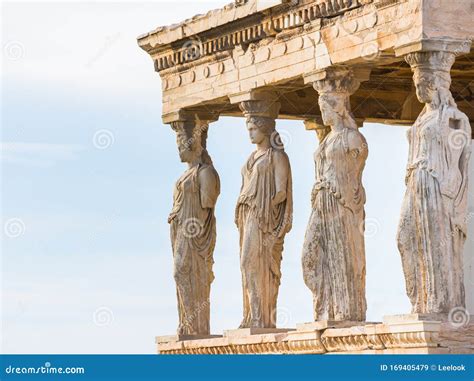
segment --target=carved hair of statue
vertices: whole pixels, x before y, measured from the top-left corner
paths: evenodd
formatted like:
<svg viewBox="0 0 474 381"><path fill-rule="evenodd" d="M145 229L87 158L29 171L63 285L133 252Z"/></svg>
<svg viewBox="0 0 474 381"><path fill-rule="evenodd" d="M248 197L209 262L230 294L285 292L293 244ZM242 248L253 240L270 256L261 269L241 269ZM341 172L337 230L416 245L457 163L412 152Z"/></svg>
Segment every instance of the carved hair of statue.
<svg viewBox="0 0 474 381"><path fill-rule="evenodd" d="M177 141L180 152L185 150L192 152L192 156L195 158L200 156L202 163L212 165L212 161L207 150L208 123L200 121L196 122L184 122L180 121L171 123L172 128L177 134Z"/></svg>
<svg viewBox="0 0 474 381"><path fill-rule="evenodd" d="M271 136L274 131L275 131L276 123L274 119L272 118L265 117L261 116L248 116L246 119L247 124L252 124L256 126L261 132L267 136Z"/></svg>
<svg viewBox="0 0 474 381"><path fill-rule="evenodd" d="M208 130L209 126L208 124L204 124L201 128L201 146L202 150L201 155L201 159L202 163L210 165L214 165L213 164L212 160L207 150L207 144Z"/></svg>
<svg viewBox="0 0 474 381"><path fill-rule="evenodd" d="M432 103L436 108L445 105L457 107L454 99L450 90L451 82L451 78L450 71L455 61L455 54L446 52L418 52L407 55L406 60L410 65L414 73L414 82L430 88L435 94Z"/></svg>

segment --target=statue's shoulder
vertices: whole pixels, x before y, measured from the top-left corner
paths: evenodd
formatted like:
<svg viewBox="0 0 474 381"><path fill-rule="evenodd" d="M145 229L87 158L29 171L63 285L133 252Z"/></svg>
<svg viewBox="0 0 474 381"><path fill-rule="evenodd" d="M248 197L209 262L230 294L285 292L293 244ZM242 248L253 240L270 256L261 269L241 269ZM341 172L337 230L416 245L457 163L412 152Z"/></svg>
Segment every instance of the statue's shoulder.
<svg viewBox="0 0 474 381"><path fill-rule="evenodd" d="M288 156L286 152L282 149L280 149L272 148L272 152L274 156L274 157L283 158L288 158Z"/></svg>
<svg viewBox="0 0 474 381"><path fill-rule="evenodd" d="M201 164L198 174L199 183L201 187L205 187L207 189L217 189L219 193L220 183L220 179L218 174L213 165L207 164Z"/></svg>
<svg viewBox="0 0 474 381"><path fill-rule="evenodd" d="M367 143L366 139L362 133L357 129L352 128L348 128L347 131L347 137L349 146L351 150L353 149L357 149L361 150L362 149L367 148Z"/></svg>
<svg viewBox="0 0 474 381"><path fill-rule="evenodd" d="M274 159L274 160L284 162L289 162L289 158L287 154L284 150L280 149L272 149L272 155Z"/></svg>
<svg viewBox="0 0 474 381"><path fill-rule="evenodd" d="M218 177L218 173L217 172L212 164L201 164L199 170L199 176L202 177Z"/></svg>

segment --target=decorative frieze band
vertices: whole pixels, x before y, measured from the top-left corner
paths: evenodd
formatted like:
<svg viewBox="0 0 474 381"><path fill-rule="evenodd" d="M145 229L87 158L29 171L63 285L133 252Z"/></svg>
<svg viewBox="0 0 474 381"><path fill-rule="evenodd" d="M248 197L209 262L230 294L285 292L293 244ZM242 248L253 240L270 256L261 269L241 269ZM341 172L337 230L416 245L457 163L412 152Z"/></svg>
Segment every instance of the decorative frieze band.
<svg viewBox="0 0 474 381"><path fill-rule="evenodd" d="M198 35L193 36L187 40L183 40L182 45L177 48L169 49L155 57L155 69L157 72L173 67L195 61L203 57L232 49L237 46L242 45L246 50L246 45L260 40L266 37L275 35L283 31L303 26L315 20L333 17L362 5L372 2L372 0L324 0L304 4L298 7L291 1L291 7L286 7L257 22L242 29L223 34L215 38L207 39L202 38ZM159 51L160 47L158 45L155 50ZM153 50L148 53L154 54Z"/></svg>
<svg viewBox="0 0 474 381"><path fill-rule="evenodd" d="M291 330L286 333L254 335L239 338L235 340L226 336L204 340L193 340L164 343L158 343L158 352L164 354L313 354L336 353L363 353L369 351L380 351L390 353L450 353L451 347L462 346L469 353L474 353L474 348L466 344L457 329L448 322L434 321L399 321L390 323L368 324L344 328L331 328L311 331ZM463 334L465 341L469 341L469 337L474 334L474 324L466 324L463 328Z"/></svg>

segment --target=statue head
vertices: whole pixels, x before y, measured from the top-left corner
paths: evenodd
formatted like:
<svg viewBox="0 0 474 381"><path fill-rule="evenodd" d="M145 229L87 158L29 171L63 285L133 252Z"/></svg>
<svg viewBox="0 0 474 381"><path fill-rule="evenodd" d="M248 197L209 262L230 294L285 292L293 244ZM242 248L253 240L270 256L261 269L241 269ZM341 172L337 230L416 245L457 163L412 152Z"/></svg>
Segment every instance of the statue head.
<svg viewBox="0 0 474 381"><path fill-rule="evenodd" d="M179 155L182 162L190 163L199 162L209 162L210 158L207 152L206 147L208 124L204 122L188 121L172 122L172 127L177 136L177 143Z"/></svg>
<svg viewBox="0 0 474 381"><path fill-rule="evenodd" d="M323 123L327 126L333 127L341 124L345 127L358 129L351 111L350 96L356 92L360 85L360 81L354 77L353 71L342 68L335 71L329 71L326 78L313 82L314 89L319 93L319 102Z"/></svg>
<svg viewBox="0 0 474 381"><path fill-rule="evenodd" d="M247 116L247 128L249 132L249 136L252 144L259 144L263 143L266 139L270 139L275 132L275 120L271 118L260 116Z"/></svg>
<svg viewBox="0 0 474 381"><path fill-rule="evenodd" d="M350 98L348 93L338 92L332 92L330 93L322 93L319 98L319 102L323 123L327 126L333 126L341 124L345 127L357 129L357 126L350 110Z"/></svg>
<svg viewBox="0 0 474 381"><path fill-rule="evenodd" d="M239 106L246 118L246 123L251 142L258 145L267 142L271 142L272 139L277 133L275 129L276 124L275 119L278 118L279 112L281 105L275 97L275 94L270 93L265 96L269 99L267 100L252 100L240 102ZM259 94L264 98L262 94L264 93Z"/></svg>
<svg viewBox="0 0 474 381"><path fill-rule="evenodd" d="M437 108L442 104L455 104L450 91L451 80L450 71L455 59L455 54L446 52L419 52L410 54L407 56L406 60L411 66L414 73L413 77L416 89L417 98L421 103L430 104Z"/></svg>

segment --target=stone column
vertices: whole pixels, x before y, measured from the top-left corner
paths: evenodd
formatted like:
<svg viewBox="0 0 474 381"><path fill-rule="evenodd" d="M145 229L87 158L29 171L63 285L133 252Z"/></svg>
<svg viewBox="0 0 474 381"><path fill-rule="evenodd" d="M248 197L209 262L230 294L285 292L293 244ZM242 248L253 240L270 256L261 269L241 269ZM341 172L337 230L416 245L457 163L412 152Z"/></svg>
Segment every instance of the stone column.
<svg viewBox="0 0 474 381"><path fill-rule="evenodd" d="M417 96L424 107L420 115L408 133L409 153L406 176L407 189L403 203L398 234L398 245L405 275L407 293L411 301L413 313L424 314L447 314L454 316L460 312L467 316L465 297L463 266L463 252L466 239L468 222L468 178L471 149L471 127L467 116L459 110L450 91L451 78L450 71L455 61L455 55L464 49L460 43L457 47L452 41L438 44L434 42L428 43L429 48L407 54L405 58L412 68Z"/></svg>
<svg viewBox="0 0 474 381"><path fill-rule="evenodd" d="M242 187L237 203L235 220L240 236L240 256L243 292L243 318L240 328L276 328L277 300L281 276L281 262L285 235L290 231L292 223L292 183L290 163L282 141L275 128L275 120L278 116L280 106L277 95L273 93L250 93L238 97L239 105L246 118L247 126L251 143L256 145L256 149L249 157L242 170Z"/></svg>
<svg viewBox="0 0 474 381"><path fill-rule="evenodd" d="M362 182L362 174L368 154L367 142L359 131L351 111L350 97L359 87L360 83L351 70L346 68L334 68L306 76L306 81L312 81L314 88L319 92L319 102L323 123L328 129L319 129L320 144L315 154L316 170L316 180L312 194L312 211L305 237L302 259L304 281L313 294L314 321L364 321L366 314L365 283L365 244L364 240L365 220L365 192Z"/></svg>
<svg viewBox="0 0 474 381"><path fill-rule="evenodd" d="M209 122L216 120L217 116L206 113L192 112L179 112L172 115L167 115L163 121L170 123L177 136L177 143L180 157L182 162L187 163L188 168L177 181L174 189L173 200L173 207L168 220L171 231L171 239L174 263L174 275L177 293L179 318L178 335L179 339L183 339L188 335L206 336L210 334L210 289L214 276L212 269L213 265L213 253L216 241L216 225L214 210L220 191L220 181L206 148L207 133Z"/></svg>

